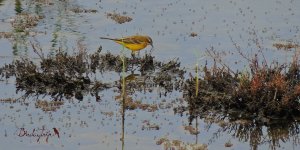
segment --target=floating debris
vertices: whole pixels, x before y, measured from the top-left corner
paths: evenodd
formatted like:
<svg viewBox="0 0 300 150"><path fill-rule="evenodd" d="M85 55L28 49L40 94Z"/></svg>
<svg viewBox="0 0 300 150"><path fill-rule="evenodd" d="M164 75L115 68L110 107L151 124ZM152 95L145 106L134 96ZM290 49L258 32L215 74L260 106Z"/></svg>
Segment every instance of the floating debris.
<svg viewBox="0 0 300 150"><path fill-rule="evenodd" d="M11 98L7 98L5 99L0 99L0 103L16 103L18 101L15 99Z"/></svg>
<svg viewBox="0 0 300 150"><path fill-rule="evenodd" d="M131 17L123 15L116 13L107 13L107 15L106 13L107 17L115 21L116 23L121 24L126 23L124 22L129 22L133 19ZM127 13L122 13L125 14Z"/></svg>
<svg viewBox="0 0 300 150"><path fill-rule="evenodd" d="M77 7L78 8L73 8L69 10L75 13L97 13L98 11L94 9L85 9Z"/></svg>
<svg viewBox="0 0 300 150"><path fill-rule="evenodd" d="M186 143L182 141L178 140L170 140L167 138L161 138L156 141L157 146L158 145L163 145L163 149L167 149L174 150L172 149L185 150L206 150L208 149L206 144L192 144Z"/></svg>
<svg viewBox="0 0 300 150"><path fill-rule="evenodd" d="M190 37L194 37L198 36L198 34L194 32L192 32L191 34L190 32Z"/></svg>
<svg viewBox="0 0 300 150"><path fill-rule="evenodd" d="M295 43L288 42L286 43L277 43L273 44L273 47L277 48L278 50L283 49L281 50L289 51L294 48L299 48L300 46L300 45Z"/></svg>
<svg viewBox="0 0 300 150"><path fill-rule="evenodd" d="M3 39L1 38L12 40L10 39L15 40L18 36L19 35L24 35L33 37L37 35L43 35L47 33L43 32L29 31L28 31L22 31L21 33L7 32L0 32L0 39Z"/></svg>
<svg viewBox="0 0 300 150"><path fill-rule="evenodd" d="M232 147L233 145L230 140L223 145L226 147Z"/></svg>
<svg viewBox="0 0 300 150"><path fill-rule="evenodd" d="M200 132L195 128L189 125L190 126L184 126L184 129L188 131L189 131L190 134L195 135L199 134Z"/></svg>
<svg viewBox="0 0 300 150"><path fill-rule="evenodd" d="M133 101L133 100L130 96L126 95L125 94L124 100L125 98L125 108L130 110L139 109L146 110L150 112L154 112L154 111L158 110L158 106L154 104L145 104L140 101ZM117 96L114 98L120 102L122 102L123 98L122 95L118 95L120 96Z"/></svg>
<svg viewBox="0 0 300 150"><path fill-rule="evenodd" d="M102 112L100 113L106 116L111 117L115 114L114 113L113 111L109 112Z"/></svg>
<svg viewBox="0 0 300 150"><path fill-rule="evenodd" d="M9 39L10 38L14 35L13 34L12 32L0 32L0 39L3 38Z"/></svg>
<svg viewBox="0 0 300 150"><path fill-rule="evenodd" d="M42 109L44 111L55 111L61 107L59 106L61 106L65 103L62 101L51 101L49 102L45 100L37 100L35 104L35 107L38 108Z"/></svg>
<svg viewBox="0 0 300 150"><path fill-rule="evenodd" d="M143 121L144 125L142 126L142 130L146 130L144 129L149 130L159 130L160 129L159 125L158 125L154 123L151 124L149 120L145 120Z"/></svg>
<svg viewBox="0 0 300 150"><path fill-rule="evenodd" d="M156 143L158 145L164 144L163 143L168 141L168 139L166 138L161 138L157 140Z"/></svg>

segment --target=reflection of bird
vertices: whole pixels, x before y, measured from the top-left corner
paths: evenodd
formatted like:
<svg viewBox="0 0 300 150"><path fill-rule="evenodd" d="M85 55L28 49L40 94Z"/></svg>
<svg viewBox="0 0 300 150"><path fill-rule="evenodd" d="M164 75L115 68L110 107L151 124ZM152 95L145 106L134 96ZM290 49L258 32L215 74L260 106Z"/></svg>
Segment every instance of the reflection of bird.
<svg viewBox="0 0 300 150"><path fill-rule="evenodd" d="M130 81L128 82L132 81L135 81L139 75L140 74L131 74L125 77L125 81Z"/></svg>
<svg viewBox="0 0 300 150"><path fill-rule="evenodd" d="M53 128L54 132L58 137L59 138L60 138L59 133L59 131L55 128Z"/></svg>
<svg viewBox="0 0 300 150"><path fill-rule="evenodd" d="M131 36L120 38L112 38L100 37L101 39L105 39L112 40L117 43L122 45L128 49L134 51L132 52L138 51L144 49L147 45L151 45L152 49L153 47L153 43L152 39L148 36L136 35L132 36Z"/></svg>

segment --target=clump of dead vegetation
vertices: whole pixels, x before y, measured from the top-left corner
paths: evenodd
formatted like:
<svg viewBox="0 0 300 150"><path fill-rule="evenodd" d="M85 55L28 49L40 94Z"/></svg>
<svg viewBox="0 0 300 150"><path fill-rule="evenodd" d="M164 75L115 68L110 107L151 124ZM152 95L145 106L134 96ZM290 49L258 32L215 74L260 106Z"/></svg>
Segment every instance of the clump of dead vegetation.
<svg viewBox="0 0 300 150"><path fill-rule="evenodd" d="M138 66L139 71L143 74L146 72L153 71L159 67L154 67L157 66L162 62L154 61L154 57L149 54L147 54L143 55L145 56L132 58L133 57L125 57L121 55L115 55L109 52L101 54L100 53L102 49L101 46L97 53L91 54L90 57L91 61L91 65L90 65L93 72L97 70L101 72L110 71L114 71L119 73L123 71L123 62L125 62L125 71L131 71L136 67Z"/></svg>
<svg viewBox="0 0 300 150"><path fill-rule="evenodd" d="M91 63L90 67L94 73L97 69L101 72L110 71L114 71L120 73L123 71L123 62L125 62L124 72L133 72L136 70L140 72L140 74L129 74L126 78L126 83L127 89L131 89L127 93L131 93L135 91L146 91L146 90L151 92L153 88L157 86L157 85L161 87L161 94L165 95L170 92L174 90L179 90L183 84L184 80L183 81L185 70L182 68L180 68L180 64L178 59L174 59L167 62L163 62L155 60L155 57L150 54L145 54L144 56L132 58L133 57L126 57L119 55L114 55L109 52L100 55L100 49L98 53L92 54L90 55ZM122 85L121 86L122 81L120 81L115 83L120 90Z"/></svg>
<svg viewBox="0 0 300 150"><path fill-rule="evenodd" d="M157 65L161 68L159 72L158 71L155 77L154 75L154 82L161 87L164 87L165 91L164 95L165 95L169 92L173 91L174 90L180 90L183 84L184 74L186 72L185 70L180 68L180 63L177 58L166 63L160 63Z"/></svg>
<svg viewBox="0 0 300 150"><path fill-rule="evenodd" d="M95 52L91 54L87 54L87 50L85 46L82 42L78 41L76 52L71 55L58 48L57 54L45 56L41 47L37 44L31 43L33 50L39 57L41 61L35 62L29 58L23 58L15 61L10 64L4 65L0 70L1 78L9 78L13 76L16 78L16 85L17 91L23 91L26 96L50 96L55 100L69 99L74 97L79 100L82 100L84 96L89 93L93 96L95 96L97 101L101 99L98 93L102 90L114 87L119 87L120 90L123 84L118 80L114 82L110 81L105 82L91 78L98 72L103 73L109 71L114 71L120 73L121 71L132 72L139 70L141 74L136 76L133 74L128 75L126 82L128 93L129 94L135 91L143 91L147 88L150 93L158 84L164 89L173 89L174 85L172 82L177 83L179 82L179 75L183 80L183 71L176 59L165 63L154 60L154 57L149 54L141 57L134 58L118 55L114 55L108 52L106 53L101 53L102 48L101 47ZM158 107L153 105L144 104L130 100L128 103L128 109L140 108L141 109L151 111L155 111ZM125 70L122 70L123 62L123 58L125 61ZM166 80L162 73L170 79ZM167 90L164 92L169 92L172 90ZM155 74L159 75L155 78ZM154 73L154 75L149 73Z"/></svg>
<svg viewBox="0 0 300 150"><path fill-rule="evenodd" d="M45 57L39 45L32 44L33 50L37 53L41 60L39 65L28 59L15 60L12 64L8 64L1 68L2 77L8 78L11 76L16 76L16 85L17 91L25 91L25 96L32 96L49 95L55 100L61 100L64 98L69 98L74 97L82 101L84 93L91 92L96 94L101 90L108 88L108 85L100 82L101 81L92 81L88 75L89 71L89 66L88 55L86 54L86 50L83 45L79 42L78 44L79 52L72 56L64 52L60 51L54 56L50 56Z"/></svg>
<svg viewBox="0 0 300 150"><path fill-rule="evenodd" d="M210 110L221 110L219 111L237 110L241 113L239 115L249 119L258 118L269 117L292 118L296 116L300 116L300 82L299 53L296 52L290 64L281 64L275 62L268 64L264 58L263 53L261 53L263 61L260 61L258 53L252 58L247 58L250 70L248 71L232 71L229 66L217 60L220 60L213 49L208 50L208 54L215 58L214 65L209 68L206 64L203 68L203 78L198 79L190 74L190 78L186 80L184 87L184 95L186 100L189 104L189 110L192 116ZM196 80L198 80L198 87L196 87Z"/></svg>
<svg viewBox="0 0 300 150"><path fill-rule="evenodd" d="M28 35L33 36L41 32L31 31L29 30L35 27L36 27L40 20L44 18L44 16L23 12L22 12L20 13L19 13L11 19L10 23L14 30L15 31L7 32L0 32L0 39L4 38L7 39L15 39L17 36L17 34L21 33L25 35Z"/></svg>
<svg viewBox="0 0 300 150"><path fill-rule="evenodd" d="M116 23L121 24L132 21L132 18L128 16L126 16L126 12L123 12L123 15L122 15L118 13L114 13L116 12L112 13L107 13L106 16L111 19L115 21Z"/></svg>
<svg viewBox="0 0 300 150"><path fill-rule="evenodd" d="M18 14L14 17L12 23L11 21L12 26L15 30L17 32L23 32L30 28L32 28L36 26L37 26L37 25L39 21L39 20L45 18L42 16L36 15L34 14L24 13L20 13Z"/></svg>

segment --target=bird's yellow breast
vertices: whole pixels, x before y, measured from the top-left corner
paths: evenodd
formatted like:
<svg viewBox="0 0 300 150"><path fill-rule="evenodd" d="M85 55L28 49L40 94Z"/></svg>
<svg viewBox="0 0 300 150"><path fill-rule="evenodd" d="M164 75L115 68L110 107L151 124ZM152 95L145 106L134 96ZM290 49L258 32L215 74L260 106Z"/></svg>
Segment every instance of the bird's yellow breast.
<svg viewBox="0 0 300 150"><path fill-rule="evenodd" d="M115 41L118 43L125 46L126 48L131 50L134 51L138 51L145 48L147 45L147 43L145 42L143 42L136 44L137 43L133 44L124 43L120 41Z"/></svg>

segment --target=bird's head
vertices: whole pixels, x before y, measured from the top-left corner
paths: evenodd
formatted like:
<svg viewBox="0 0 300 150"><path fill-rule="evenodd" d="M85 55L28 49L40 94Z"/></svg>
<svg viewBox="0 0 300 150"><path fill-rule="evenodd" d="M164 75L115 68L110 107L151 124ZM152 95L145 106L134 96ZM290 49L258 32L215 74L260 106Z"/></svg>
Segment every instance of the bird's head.
<svg viewBox="0 0 300 150"><path fill-rule="evenodd" d="M146 36L147 42L149 46L150 44L153 50L153 42L151 38L152 37Z"/></svg>

